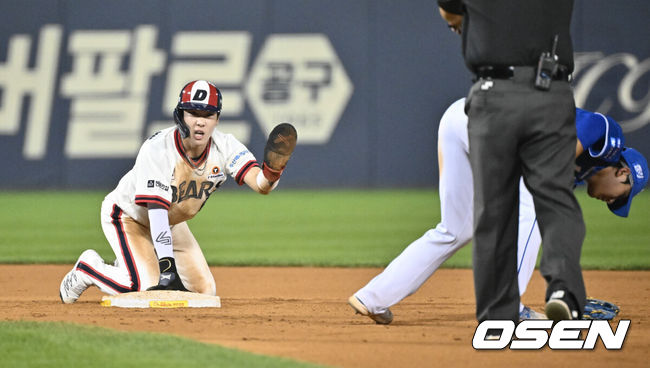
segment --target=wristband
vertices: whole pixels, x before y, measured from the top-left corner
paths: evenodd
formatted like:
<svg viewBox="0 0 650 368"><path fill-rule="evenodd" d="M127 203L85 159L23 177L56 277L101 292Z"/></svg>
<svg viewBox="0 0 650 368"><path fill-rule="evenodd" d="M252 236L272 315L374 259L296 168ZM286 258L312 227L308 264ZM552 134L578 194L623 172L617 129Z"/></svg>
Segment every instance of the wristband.
<svg viewBox="0 0 650 368"><path fill-rule="evenodd" d="M258 187L262 190L266 192L268 191L269 192L276 188L279 182L279 179L273 182L270 182L265 176L263 172L264 171L260 171L257 176L256 179Z"/></svg>
<svg viewBox="0 0 650 368"><path fill-rule="evenodd" d="M274 182L278 180L282 174L283 170L278 170L274 169L269 166L264 162L262 166L262 171L263 173L265 178L270 182Z"/></svg>

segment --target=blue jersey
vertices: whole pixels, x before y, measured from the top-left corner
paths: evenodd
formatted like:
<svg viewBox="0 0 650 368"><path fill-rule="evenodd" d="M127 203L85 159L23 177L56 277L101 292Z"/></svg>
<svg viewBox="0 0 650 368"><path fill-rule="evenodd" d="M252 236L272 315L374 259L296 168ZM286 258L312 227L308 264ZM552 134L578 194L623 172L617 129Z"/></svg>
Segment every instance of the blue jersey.
<svg viewBox="0 0 650 368"><path fill-rule="evenodd" d="M619 161L620 157L620 150L613 150L612 145L622 147L624 142L620 125L610 117L604 115L599 113L595 113L576 108L576 127L577 137L584 149L583 153L576 158L575 185L581 184L585 180L603 168L612 165ZM615 153L611 155L607 155L608 150Z"/></svg>

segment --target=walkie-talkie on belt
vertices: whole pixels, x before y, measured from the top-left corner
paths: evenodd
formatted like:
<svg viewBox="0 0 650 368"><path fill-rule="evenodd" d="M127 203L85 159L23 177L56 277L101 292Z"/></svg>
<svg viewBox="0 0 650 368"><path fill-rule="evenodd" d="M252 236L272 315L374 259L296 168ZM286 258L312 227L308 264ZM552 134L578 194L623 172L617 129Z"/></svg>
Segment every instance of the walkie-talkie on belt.
<svg viewBox="0 0 650 368"><path fill-rule="evenodd" d="M556 54L558 39L558 35L555 35L551 52L545 52L540 55L540 57L537 68L535 83L535 87L540 90L549 90L554 76L556 74L558 67L558 57Z"/></svg>

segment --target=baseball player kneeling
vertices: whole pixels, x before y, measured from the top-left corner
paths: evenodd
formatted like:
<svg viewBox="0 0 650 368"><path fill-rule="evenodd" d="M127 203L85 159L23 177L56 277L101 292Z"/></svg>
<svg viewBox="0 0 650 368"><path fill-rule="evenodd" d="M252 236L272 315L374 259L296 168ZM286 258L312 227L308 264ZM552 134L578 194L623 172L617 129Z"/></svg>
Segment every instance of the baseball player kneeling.
<svg viewBox="0 0 650 368"><path fill-rule="evenodd" d="M413 242L378 275L348 299L350 306L358 313L371 318L378 324L390 324L394 317L389 308L415 292L453 254L471 241L473 226L473 178L469 160L468 119L464 111L465 99L460 99L451 105L444 114L440 122L438 138L438 153L440 172L439 190L441 206L441 221L436 227L425 232L423 236ZM588 196L604 201L613 213L624 218L628 216L632 200L647 184L650 172L645 157L633 148L625 147L622 129L615 120L602 114L576 109L576 130L577 134L575 184L586 184ZM517 250L517 274L512 276L517 278L519 293L524 294L533 273L542 240L537 221L534 200L522 178L519 187L519 220ZM549 314L549 305L553 306L551 312L559 311L574 318L588 318L611 319L620 311L616 305L597 299L587 299L585 310L573 314L575 301L566 302L559 300L547 304L546 313ZM520 303L519 310L520 319L546 319L546 315L539 313Z"/></svg>
<svg viewBox="0 0 650 368"><path fill-rule="evenodd" d="M117 258L114 265L106 264L96 251L90 249L83 252L71 271L66 274L60 285L60 296L63 303L74 303L91 284L97 286L102 292L112 295L133 291L152 290L181 290L216 295L216 285L200 247L190 230L186 222L197 214L211 194L223 184L229 174L240 185L245 184L258 193L267 194L275 188L296 144L297 132L291 124L284 123L276 126L270 134L264 152L264 159L261 169L252 153L230 134L224 134L216 130L222 106L222 95L217 87L205 80L197 80L184 85L174 112L176 126L154 133L141 147L133 167L120 181L116 189L106 196L101 209L101 222L104 233Z"/></svg>

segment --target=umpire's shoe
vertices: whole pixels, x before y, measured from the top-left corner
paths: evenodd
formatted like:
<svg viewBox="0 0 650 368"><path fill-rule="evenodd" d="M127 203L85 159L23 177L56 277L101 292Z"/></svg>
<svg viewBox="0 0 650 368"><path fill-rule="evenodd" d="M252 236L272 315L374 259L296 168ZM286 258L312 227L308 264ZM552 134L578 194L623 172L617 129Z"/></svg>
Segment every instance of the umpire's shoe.
<svg viewBox="0 0 650 368"><path fill-rule="evenodd" d="M580 314L571 294L563 290L557 290L552 293L545 306L545 313L547 318L556 322L564 320L580 319Z"/></svg>
<svg viewBox="0 0 650 368"><path fill-rule="evenodd" d="M97 268L99 263L103 263L103 260L99 254L93 250L86 250L79 257L72 270L67 273L60 284L60 298L63 303L67 304L74 303L88 287L94 284L91 278L79 268L79 264L82 263L93 268Z"/></svg>
<svg viewBox="0 0 650 368"><path fill-rule="evenodd" d="M389 308L384 311L384 312L376 314L370 313L366 306L354 295L348 298L348 304L354 309L357 314L360 314L368 317L375 321L377 325L378 324L386 325L391 323L393 319L393 315Z"/></svg>

